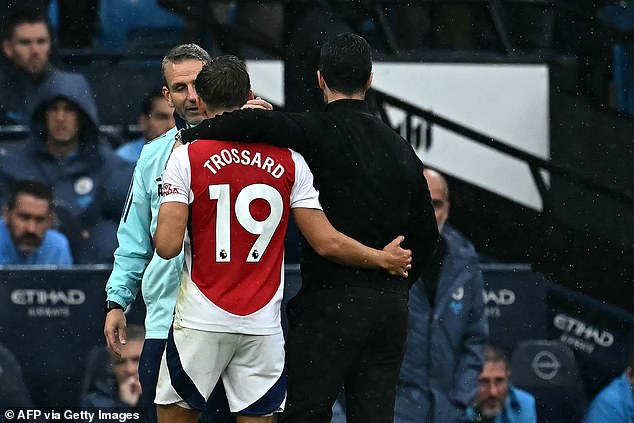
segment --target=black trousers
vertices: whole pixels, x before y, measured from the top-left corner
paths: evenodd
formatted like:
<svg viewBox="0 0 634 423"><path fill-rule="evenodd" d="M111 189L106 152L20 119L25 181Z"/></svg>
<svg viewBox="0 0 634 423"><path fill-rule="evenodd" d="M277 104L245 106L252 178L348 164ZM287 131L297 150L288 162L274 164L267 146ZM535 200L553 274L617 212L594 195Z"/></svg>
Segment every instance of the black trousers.
<svg viewBox="0 0 634 423"><path fill-rule="evenodd" d="M396 386L405 348L407 325L407 298L403 295L361 288L337 288L310 293L300 292L288 305L289 330L286 348L286 362L288 374L288 392L286 409L281 418L282 423L329 423L332 416L332 408L340 388L345 385L347 412L347 423L385 423L393 421Z"/></svg>

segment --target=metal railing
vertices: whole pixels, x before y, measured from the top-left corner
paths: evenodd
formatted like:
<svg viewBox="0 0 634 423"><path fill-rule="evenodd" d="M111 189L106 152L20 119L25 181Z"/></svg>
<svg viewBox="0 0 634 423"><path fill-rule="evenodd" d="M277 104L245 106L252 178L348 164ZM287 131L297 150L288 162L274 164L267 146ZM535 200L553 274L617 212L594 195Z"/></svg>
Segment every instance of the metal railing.
<svg viewBox="0 0 634 423"><path fill-rule="evenodd" d="M382 120L398 131L398 125L394 125L388 116L386 106L390 106L399 109L405 113L405 137L414 148L421 148L423 141L423 132L425 136L425 149L429 149L433 142L433 126L436 125L462 136L478 144L486 146L498 152L512 157L525 163L529 167L531 174L540 194L545 210L551 210L551 202L548 185L544 177L539 171L543 170L562 178L567 181L584 187L614 200L634 204L634 191L619 185L611 183L600 182L569 166L558 164L530 154L483 133L479 132L447 118L408 103L387 93L374 89L373 92ZM414 118L420 118L423 122L416 127L412 126Z"/></svg>

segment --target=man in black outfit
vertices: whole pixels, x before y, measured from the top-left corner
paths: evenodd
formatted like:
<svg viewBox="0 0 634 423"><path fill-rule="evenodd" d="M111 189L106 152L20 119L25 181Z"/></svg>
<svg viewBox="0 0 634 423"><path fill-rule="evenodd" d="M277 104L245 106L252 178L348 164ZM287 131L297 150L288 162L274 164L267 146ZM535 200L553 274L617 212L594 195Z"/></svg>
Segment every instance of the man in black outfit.
<svg viewBox="0 0 634 423"><path fill-rule="evenodd" d="M407 301L410 284L419 276L421 267L432 255L437 242L438 234L422 164L409 144L369 111L364 98L372 80L370 47L363 38L347 32L323 45L317 75L326 103L325 111L305 114L250 110L225 113L182 133L183 143L198 139L238 140L248 142L262 142L291 148L303 154L313 172L323 208L336 228L363 243L380 249L398 234L405 234L406 248L412 249L413 259L409 282L379 271L348 268L321 258L304 241L302 251L302 289L288 305L289 330L286 348L286 364L288 372L288 398L282 422L329 422L333 403L341 387L345 386L348 423L393 422L396 385L404 352L407 324Z"/></svg>

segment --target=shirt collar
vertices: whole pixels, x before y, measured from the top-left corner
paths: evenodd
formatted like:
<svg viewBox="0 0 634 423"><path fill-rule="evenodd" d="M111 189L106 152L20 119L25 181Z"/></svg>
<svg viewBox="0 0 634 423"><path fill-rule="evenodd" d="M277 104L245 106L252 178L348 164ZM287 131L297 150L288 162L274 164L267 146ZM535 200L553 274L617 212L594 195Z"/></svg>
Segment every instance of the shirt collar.
<svg viewBox="0 0 634 423"><path fill-rule="evenodd" d="M347 99L341 99L330 102L326 105L325 110L327 111L348 110L355 111L363 113L370 114L370 112L367 104L365 100Z"/></svg>

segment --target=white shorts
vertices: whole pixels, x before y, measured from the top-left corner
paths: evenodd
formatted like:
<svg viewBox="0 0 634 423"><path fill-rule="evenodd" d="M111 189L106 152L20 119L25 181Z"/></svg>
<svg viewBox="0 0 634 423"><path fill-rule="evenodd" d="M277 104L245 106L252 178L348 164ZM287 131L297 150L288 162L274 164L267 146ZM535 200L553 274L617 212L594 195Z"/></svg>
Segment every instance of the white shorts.
<svg viewBox="0 0 634 423"><path fill-rule="evenodd" d="M286 376L284 372L284 341L282 333L271 335L251 335L203 331L180 327L175 321L168 338L166 348L162 358L155 398L155 404L175 404L187 408L204 411L206 402L221 376L231 412L251 416L266 416L283 411L286 398Z"/></svg>

